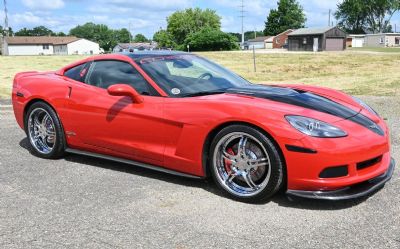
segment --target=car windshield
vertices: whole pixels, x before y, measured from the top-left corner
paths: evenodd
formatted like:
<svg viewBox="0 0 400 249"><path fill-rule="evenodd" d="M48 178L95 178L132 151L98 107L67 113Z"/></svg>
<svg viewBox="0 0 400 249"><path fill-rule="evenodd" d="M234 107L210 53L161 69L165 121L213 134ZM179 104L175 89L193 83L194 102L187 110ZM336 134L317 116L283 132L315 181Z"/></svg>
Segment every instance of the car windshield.
<svg viewBox="0 0 400 249"><path fill-rule="evenodd" d="M230 71L210 61L195 55L187 54L181 54L177 55L171 55L144 57L135 60L150 77L170 96L175 97L185 97L221 93L226 89L245 86L250 84L249 82Z"/></svg>

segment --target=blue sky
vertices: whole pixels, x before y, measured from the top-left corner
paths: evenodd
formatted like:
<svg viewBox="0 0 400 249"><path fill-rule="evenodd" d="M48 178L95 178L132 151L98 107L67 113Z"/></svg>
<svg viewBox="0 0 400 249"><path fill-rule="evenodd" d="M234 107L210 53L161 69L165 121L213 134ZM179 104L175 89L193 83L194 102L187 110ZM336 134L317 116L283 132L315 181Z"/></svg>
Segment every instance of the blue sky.
<svg viewBox="0 0 400 249"><path fill-rule="evenodd" d="M41 25L46 26L54 31L60 31L67 32L74 26L88 22L102 23L114 28L129 28L133 34L142 33L150 37L161 27L165 28L166 24L166 17L175 11L190 7L198 7L215 9L222 18L222 30L229 32L240 32L241 28L239 13L240 0L143 0L8 0L9 20L10 26L15 30L25 27L30 28ZM246 13L245 24L245 30L263 30L265 19L271 8L276 8L276 0L244 0ZM311 27L322 26L327 26L328 22L328 13L329 9L335 10L337 4L342 0L298 0L303 6L307 16L307 26ZM393 24L396 23L399 31L400 29L400 16L398 13L392 20ZM1 23L3 26L4 15L1 11L0 16ZM3 7L1 0L1 9L2 11Z"/></svg>

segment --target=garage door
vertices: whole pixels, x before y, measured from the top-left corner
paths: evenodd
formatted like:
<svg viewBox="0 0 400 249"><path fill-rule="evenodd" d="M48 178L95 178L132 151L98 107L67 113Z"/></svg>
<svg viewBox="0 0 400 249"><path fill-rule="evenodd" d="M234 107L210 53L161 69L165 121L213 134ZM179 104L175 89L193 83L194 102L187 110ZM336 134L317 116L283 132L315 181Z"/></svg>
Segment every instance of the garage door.
<svg viewBox="0 0 400 249"><path fill-rule="evenodd" d="M363 47L364 39L365 38L353 38L352 43L352 47Z"/></svg>
<svg viewBox="0 0 400 249"><path fill-rule="evenodd" d="M343 38L327 38L326 41L326 51L341 51L345 48L343 48L344 40Z"/></svg>

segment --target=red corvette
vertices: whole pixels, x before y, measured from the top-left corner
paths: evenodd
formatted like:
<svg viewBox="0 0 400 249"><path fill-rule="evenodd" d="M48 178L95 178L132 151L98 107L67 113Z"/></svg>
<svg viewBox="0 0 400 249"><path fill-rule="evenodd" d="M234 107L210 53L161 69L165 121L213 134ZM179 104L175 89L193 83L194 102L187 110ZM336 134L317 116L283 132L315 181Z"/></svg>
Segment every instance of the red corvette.
<svg viewBox="0 0 400 249"><path fill-rule="evenodd" d="M213 177L218 186L233 198L246 201L260 201L268 198L284 187L288 194L302 197L333 200L348 199L368 195L384 185L392 176L395 162L391 157L388 127L375 111L361 101L341 92L325 88L301 85L285 85L275 86L255 85L222 67L196 55L170 51L104 55L88 58L53 72L24 72L16 75L13 83L12 98L15 115L20 127L25 130L35 154L44 158L60 158L65 152L87 155L195 178Z"/></svg>

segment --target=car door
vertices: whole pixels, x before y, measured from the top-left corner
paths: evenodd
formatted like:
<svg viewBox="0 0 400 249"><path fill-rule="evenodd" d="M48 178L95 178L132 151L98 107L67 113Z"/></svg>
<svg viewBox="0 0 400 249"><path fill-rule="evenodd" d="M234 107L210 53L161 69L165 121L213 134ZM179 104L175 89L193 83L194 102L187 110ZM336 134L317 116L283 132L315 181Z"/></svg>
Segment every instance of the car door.
<svg viewBox="0 0 400 249"><path fill-rule="evenodd" d="M70 112L69 128L67 132L69 144L78 148L119 156L139 161L158 165L162 165L165 146L165 126L163 120L163 99L158 94L136 69L128 61L110 60L98 60L90 63L90 67L86 65L80 69L79 76L84 78L70 81L70 92L68 108ZM139 93L143 95L143 103L134 103L130 97L121 97L108 95L107 88L115 84L127 84L131 86Z"/></svg>

